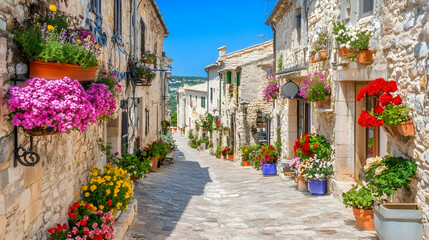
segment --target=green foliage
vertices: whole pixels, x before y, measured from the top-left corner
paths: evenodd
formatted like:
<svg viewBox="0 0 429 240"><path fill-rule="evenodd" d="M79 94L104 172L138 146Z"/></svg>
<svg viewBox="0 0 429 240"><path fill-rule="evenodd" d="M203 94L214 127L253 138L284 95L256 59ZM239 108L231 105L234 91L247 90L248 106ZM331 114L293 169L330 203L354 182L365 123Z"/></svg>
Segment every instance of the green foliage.
<svg viewBox="0 0 429 240"><path fill-rule="evenodd" d="M313 48L311 51L312 53L316 53L317 52L324 49L327 49L328 45L328 35L326 31L322 31L317 33L315 41L313 43Z"/></svg>
<svg viewBox="0 0 429 240"><path fill-rule="evenodd" d="M212 132L213 130L213 116L209 113L207 114L206 115L206 116L200 119L201 123L202 123L201 126L203 129L204 130L208 130L206 131Z"/></svg>
<svg viewBox="0 0 429 240"><path fill-rule="evenodd" d="M281 140L277 140L275 143L275 146L280 156L282 145L282 144Z"/></svg>
<svg viewBox="0 0 429 240"><path fill-rule="evenodd" d="M216 150L216 154L218 155L222 154L222 146L220 145L219 144Z"/></svg>
<svg viewBox="0 0 429 240"><path fill-rule="evenodd" d="M144 63L148 64L152 64L156 62L157 58L155 54L156 53L152 53L149 51L142 51L141 54L141 62Z"/></svg>
<svg viewBox="0 0 429 240"><path fill-rule="evenodd" d="M138 66L134 68L135 74L136 76L140 78L144 78L146 80L150 82L151 81L156 77L156 73L152 71L152 69L148 67L144 66Z"/></svg>
<svg viewBox="0 0 429 240"><path fill-rule="evenodd" d="M404 122L410 120L410 109L408 105L400 105L388 104L384 109L383 113L379 116L377 116L377 118L382 119L385 125L397 125L402 122ZM375 115L372 111L370 114Z"/></svg>
<svg viewBox="0 0 429 240"><path fill-rule="evenodd" d="M371 32L364 30L365 31L358 30L355 36L353 36L350 42L350 45L352 49L355 53L359 53L360 50L368 50L369 42L371 36Z"/></svg>
<svg viewBox="0 0 429 240"><path fill-rule="evenodd" d="M168 154L167 149L167 145L164 143L160 141L154 141L153 143L147 146L145 150L147 154L147 156L152 157L160 156L162 161L166 156Z"/></svg>
<svg viewBox="0 0 429 240"><path fill-rule="evenodd" d="M367 164L365 167L365 180L370 184L374 186L377 194L376 196L379 201L384 195L390 196L395 193L399 189L409 186L411 182L409 179L416 176L417 167L416 163L410 160L405 159L401 157L394 157L391 155L386 155L380 162L379 158L372 158L367 160Z"/></svg>
<svg viewBox="0 0 429 240"><path fill-rule="evenodd" d="M171 123L165 120L164 120L162 121L161 122L162 131L163 135L167 135L170 129L169 128L171 124L169 124Z"/></svg>
<svg viewBox="0 0 429 240"><path fill-rule="evenodd" d="M277 68L277 72L282 71L283 69L283 54L280 54L279 59L278 57Z"/></svg>
<svg viewBox="0 0 429 240"><path fill-rule="evenodd" d="M39 56L43 49L42 47L43 43L43 40L41 39L41 35L37 28L34 26L28 26L27 28L23 29L14 29L13 33L14 35L14 41L17 47L20 51L23 56L24 56L30 61L34 60Z"/></svg>
<svg viewBox="0 0 429 240"><path fill-rule="evenodd" d="M214 142L210 142L208 146L210 147L208 148L212 148L214 146L213 143Z"/></svg>
<svg viewBox="0 0 429 240"><path fill-rule="evenodd" d="M209 138L207 135L206 137L200 140L199 141L200 145L202 143L208 143L209 142Z"/></svg>
<svg viewBox="0 0 429 240"><path fill-rule="evenodd" d="M173 112L171 115L171 125L173 126L177 126L177 112Z"/></svg>
<svg viewBox="0 0 429 240"><path fill-rule="evenodd" d="M372 210L373 208L374 202L373 200L374 190L371 186L367 184L362 180L361 180L348 191L344 193L342 193L343 201L345 207L352 207L360 209L365 209Z"/></svg>
<svg viewBox="0 0 429 240"><path fill-rule="evenodd" d="M191 141L190 143L190 147L195 149L199 146L198 142Z"/></svg>
<svg viewBox="0 0 429 240"><path fill-rule="evenodd" d="M188 138L191 140L194 138L192 130L190 130L188 134Z"/></svg>

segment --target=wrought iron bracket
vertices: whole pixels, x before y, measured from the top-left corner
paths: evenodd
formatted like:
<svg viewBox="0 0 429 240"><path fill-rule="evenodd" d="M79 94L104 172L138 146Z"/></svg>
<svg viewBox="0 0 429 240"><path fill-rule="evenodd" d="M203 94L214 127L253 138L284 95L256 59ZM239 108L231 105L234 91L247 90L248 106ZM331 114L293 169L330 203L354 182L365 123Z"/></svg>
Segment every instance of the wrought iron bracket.
<svg viewBox="0 0 429 240"><path fill-rule="evenodd" d="M35 166L40 160L40 156L37 152L33 151L33 136L30 136L30 146L29 150L28 150L21 146L19 146L19 131L18 126L14 126L14 167L17 167L19 163L24 166ZM23 77L19 78L12 78L11 80L14 84L15 85L19 82L24 82L28 79L26 78Z"/></svg>
<svg viewBox="0 0 429 240"><path fill-rule="evenodd" d="M37 152L33 151L33 136L30 136L30 146L29 150L28 150L21 146L19 146L19 140L18 142L19 134L18 128L16 125L14 128L14 167L17 167L19 163L24 166L35 166L40 160L40 156Z"/></svg>

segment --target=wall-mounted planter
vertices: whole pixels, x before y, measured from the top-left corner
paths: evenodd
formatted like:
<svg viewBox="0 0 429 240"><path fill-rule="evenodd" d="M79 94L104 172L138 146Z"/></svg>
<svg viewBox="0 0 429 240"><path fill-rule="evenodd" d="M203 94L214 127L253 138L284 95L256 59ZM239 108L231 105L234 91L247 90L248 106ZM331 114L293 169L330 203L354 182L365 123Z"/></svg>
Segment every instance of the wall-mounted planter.
<svg viewBox="0 0 429 240"><path fill-rule="evenodd" d="M95 74L99 67L91 67L84 70L81 66L72 64L62 64L55 62L44 62L36 60L30 62L30 78L38 77L43 78L49 80L54 80L61 79L65 77L69 77L73 80L82 81L93 81L95 78Z"/></svg>
<svg viewBox="0 0 429 240"><path fill-rule="evenodd" d="M310 59L310 63L315 63L326 60L328 57L328 51L325 49L319 51L318 52L312 53L311 52Z"/></svg>
<svg viewBox="0 0 429 240"><path fill-rule="evenodd" d="M415 134L413 120L408 120L410 121L402 122L398 125L398 130L401 135L406 136L414 136Z"/></svg>
<svg viewBox="0 0 429 240"><path fill-rule="evenodd" d="M264 122L262 122L260 123L255 124L258 126L256 127L264 127L268 124Z"/></svg>
<svg viewBox="0 0 429 240"><path fill-rule="evenodd" d="M45 127L47 128L42 128L28 129L24 129L24 132L29 135L32 136L45 136L58 134L60 132L54 131L54 129L50 127Z"/></svg>
<svg viewBox="0 0 429 240"><path fill-rule="evenodd" d="M341 57L350 57L352 54L349 49L348 49L344 47L343 48L339 48L338 51L338 55Z"/></svg>
<svg viewBox="0 0 429 240"><path fill-rule="evenodd" d="M325 101L316 101L315 104L316 108L323 109L329 109L331 106L331 98L332 97L328 96Z"/></svg>
<svg viewBox="0 0 429 240"><path fill-rule="evenodd" d="M357 62L360 64L372 64L373 62L373 56L374 52L371 50L361 50L357 57Z"/></svg>
<svg viewBox="0 0 429 240"><path fill-rule="evenodd" d="M380 240L401 240L405 239L410 240L419 240L423 239L422 215L422 211L419 205L412 203L396 203L380 204L374 203L374 220L375 226L378 236Z"/></svg>

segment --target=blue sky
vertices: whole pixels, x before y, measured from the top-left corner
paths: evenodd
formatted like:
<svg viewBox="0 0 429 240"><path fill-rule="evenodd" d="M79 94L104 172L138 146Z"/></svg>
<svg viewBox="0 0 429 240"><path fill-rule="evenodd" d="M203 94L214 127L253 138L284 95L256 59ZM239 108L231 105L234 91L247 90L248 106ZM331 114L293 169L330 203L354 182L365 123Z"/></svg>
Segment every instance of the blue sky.
<svg viewBox="0 0 429 240"><path fill-rule="evenodd" d="M207 76L204 67L216 61L218 54L218 48L222 46L227 46L227 53L239 50L263 42L263 39L256 35L265 34L267 40L272 39L272 32L270 27L264 24L274 5L276 0L217 0L213 1L209 0L156 0L171 35L165 38L164 49L167 56L174 59L172 64L173 70L173 75L185 76Z"/></svg>

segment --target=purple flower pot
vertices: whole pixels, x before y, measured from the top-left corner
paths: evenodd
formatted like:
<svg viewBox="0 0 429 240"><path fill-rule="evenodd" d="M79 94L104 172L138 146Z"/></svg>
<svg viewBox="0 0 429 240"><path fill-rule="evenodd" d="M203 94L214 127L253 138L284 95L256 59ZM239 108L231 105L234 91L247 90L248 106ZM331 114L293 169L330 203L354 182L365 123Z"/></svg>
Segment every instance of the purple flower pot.
<svg viewBox="0 0 429 240"><path fill-rule="evenodd" d="M326 179L315 180L309 179L308 182L308 187L311 195L321 196L326 195Z"/></svg>
<svg viewBox="0 0 429 240"><path fill-rule="evenodd" d="M268 164L264 163L262 166L262 174L265 175L276 175L276 165L274 164Z"/></svg>

